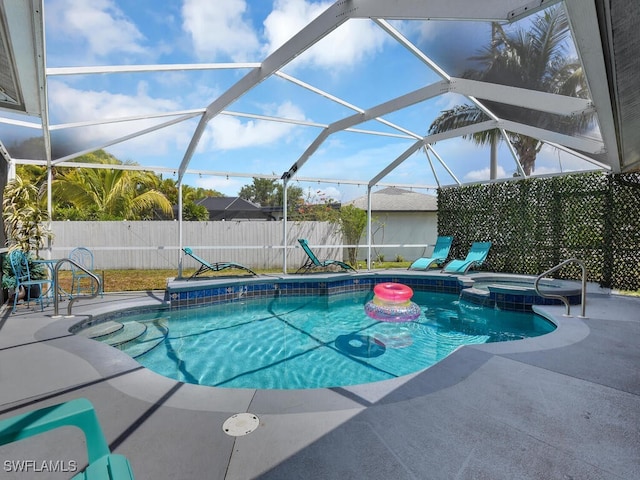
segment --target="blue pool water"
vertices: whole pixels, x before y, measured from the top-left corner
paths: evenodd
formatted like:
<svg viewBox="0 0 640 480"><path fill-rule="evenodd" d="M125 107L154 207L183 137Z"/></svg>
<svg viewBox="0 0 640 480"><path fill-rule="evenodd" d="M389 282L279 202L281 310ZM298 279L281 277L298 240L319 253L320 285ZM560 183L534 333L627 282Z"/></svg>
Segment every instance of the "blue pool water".
<svg viewBox="0 0 640 480"><path fill-rule="evenodd" d="M397 377L418 371L433 365L462 345L512 340L541 335L553 330L555 325L532 313L507 312L459 302L457 295L417 291L412 299L423 312L415 322L391 323L377 321L365 315L364 304L373 297L370 292L345 295L260 299L127 317L123 322L156 323L165 334L150 350L135 359L144 366L160 374L183 382L220 387L278 389L334 387L372 382ZM141 351L137 341L120 346L124 351Z"/></svg>

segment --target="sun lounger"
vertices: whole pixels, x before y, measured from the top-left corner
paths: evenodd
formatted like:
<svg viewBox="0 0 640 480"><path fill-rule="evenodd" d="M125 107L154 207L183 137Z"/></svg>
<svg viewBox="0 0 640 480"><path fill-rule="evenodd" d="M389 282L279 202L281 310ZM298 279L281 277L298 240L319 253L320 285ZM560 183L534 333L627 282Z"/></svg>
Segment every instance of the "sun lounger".
<svg viewBox="0 0 640 480"><path fill-rule="evenodd" d="M232 262L224 262L210 263L197 255L188 246L183 248L184 253L200 263L200 268L188 279L194 278L205 273L210 271L215 272L221 271L227 269L238 269L246 271L253 275L257 275L254 271L243 265Z"/></svg>
<svg viewBox="0 0 640 480"><path fill-rule="evenodd" d="M416 260L407 268L411 270L426 270L434 266L441 266L447 259L452 243L453 237L449 236L438 236L433 252L430 257L424 257Z"/></svg>
<svg viewBox="0 0 640 480"><path fill-rule="evenodd" d="M446 265L442 271L448 273L461 273L465 274L469 269L474 268L482 264L486 259L490 248L492 244L491 242L474 242L469 252L464 260L458 260L460 259L453 260Z"/></svg>
<svg viewBox="0 0 640 480"><path fill-rule="evenodd" d="M298 241L308 257L307 261L295 272L298 273L304 273L317 268L327 268L335 265L340 267L345 270L357 271L349 265L341 261L328 259L320 261L309 246L307 239L298 239Z"/></svg>

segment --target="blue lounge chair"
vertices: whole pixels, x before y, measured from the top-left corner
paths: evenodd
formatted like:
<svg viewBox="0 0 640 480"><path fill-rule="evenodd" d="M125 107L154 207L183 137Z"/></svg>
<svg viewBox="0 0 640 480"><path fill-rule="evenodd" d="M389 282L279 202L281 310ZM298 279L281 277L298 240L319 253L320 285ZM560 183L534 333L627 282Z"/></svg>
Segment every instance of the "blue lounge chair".
<svg viewBox="0 0 640 480"><path fill-rule="evenodd" d="M474 268L482 264L486 259L490 248L492 244L491 242L474 242L469 252L464 260L453 260L446 265L442 271L448 273L461 273L465 274L469 269Z"/></svg>
<svg viewBox="0 0 640 480"><path fill-rule="evenodd" d="M24 297L27 304L33 299L40 303L41 311L45 308L43 304L45 298L44 294L47 293L46 289L51 289L53 283L52 279L33 279L29 267L29 262L27 254L24 251L16 249L9 253L9 258L16 282L12 313L16 311L17 303L20 295L20 291L24 289Z"/></svg>
<svg viewBox="0 0 640 480"><path fill-rule="evenodd" d="M439 236L434 247L431 257L424 257L416 260L407 268L414 270L426 270L433 266L441 266L447 259L452 243L453 237L449 236Z"/></svg>
<svg viewBox="0 0 640 480"><path fill-rule="evenodd" d="M326 268L335 265L340 267L345 270L349 270L356 271L353 267L341 261L328 259L323 261L319 260L309 246L307 239L298 239L298 241L308 257L307 261L295 272L298 273L306 273L311 270L318 268Z"/></svg>
<svg viewBox="0 0 640 480"><path fill-rule="evenodd" d="M134 476L128 459L120 454L111 454L91 401L81 398L29 412L0 421L0 445L11 443L62 427L74 426L82 430L86 438L87 456L89 464L86 469L73 477L74 480L133 480Z"/></svg>
<svg viewBox="0 0 640 480"><path fill-rule="evenodd" d="M210 271L217 272L226 269L230 269L234 268L246 271L253 275L257 275L254 271L243 265L232 262L224 262L210 263L205 260L194 253L191 248L187 247L182 248L183 252L201 264L199 269L188 278L191 279Z"/></svg>

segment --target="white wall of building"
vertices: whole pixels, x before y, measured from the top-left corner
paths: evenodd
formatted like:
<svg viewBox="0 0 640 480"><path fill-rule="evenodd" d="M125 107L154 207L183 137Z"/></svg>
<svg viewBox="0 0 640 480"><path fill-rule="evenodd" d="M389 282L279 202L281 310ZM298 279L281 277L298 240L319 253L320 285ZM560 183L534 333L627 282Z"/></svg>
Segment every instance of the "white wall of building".
<svg viewBox="0 0 640 480"><path fill-rule="evenodd" d="M437 237L437 212L433 212L372 212L372 231L373 238L372 245L416 245L428 244L428 247L406 247L402 246L384 247L372 247L372 260L376 261L379 255L384 256L384 261L395 261L398 255L408 262L431 253ZM367 248L359 248L358 259L365 261L367 253ZM366 234L362 236L361 244L366 245Z"/></svg>

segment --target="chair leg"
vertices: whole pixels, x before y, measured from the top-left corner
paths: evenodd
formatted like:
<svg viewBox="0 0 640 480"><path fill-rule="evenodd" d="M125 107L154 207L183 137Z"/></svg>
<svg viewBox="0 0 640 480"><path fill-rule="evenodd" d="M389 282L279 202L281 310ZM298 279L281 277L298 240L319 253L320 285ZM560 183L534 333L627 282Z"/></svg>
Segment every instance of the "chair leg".
<svg viewBox="0 0 640 480"><path fill-rule="evenodd" d="M16 289L14 293L13 306L12 313L15 313L17 307L17 303L19 295L19 287L16 287Z"/></svg>

